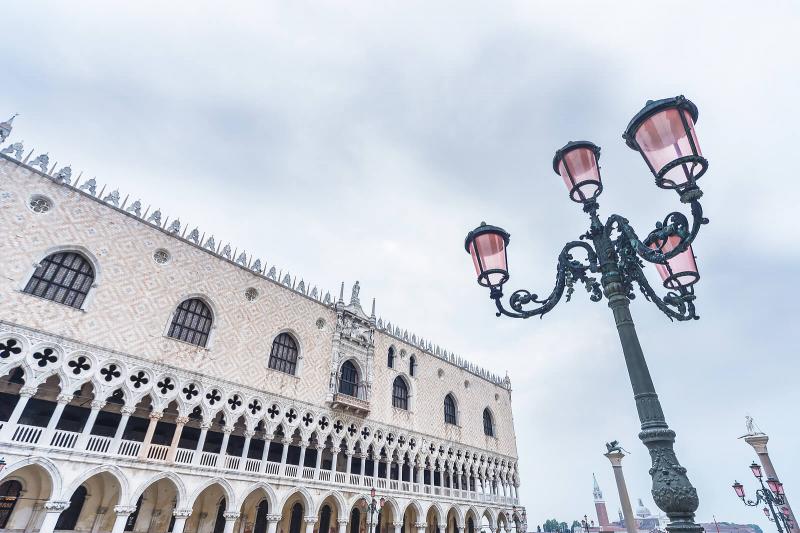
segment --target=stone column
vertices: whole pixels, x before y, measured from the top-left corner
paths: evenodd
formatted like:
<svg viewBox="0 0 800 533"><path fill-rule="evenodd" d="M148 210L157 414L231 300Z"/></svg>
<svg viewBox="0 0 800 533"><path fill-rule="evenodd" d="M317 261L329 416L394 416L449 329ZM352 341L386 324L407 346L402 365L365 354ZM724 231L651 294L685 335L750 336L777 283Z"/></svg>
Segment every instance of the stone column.
<svg viewBox="0 0 800 533"><path fill-rule="evenodd" d="M780 479L777 474L767 450L768 435L761 433L746 435L744 438L745 442L752 446L754 450L757 454L766 474L767 478L774 478L776 481ZM797 521L786 496L784 495L785 504L778 506L780 508L786 507L789 511L789 518L793 526L789 533L795 533L799 531Z"/></svg>
<svg viewBox="0 0 800 533"><path fill-rule="evenodd" d="M111 453L118 453L120 442L122 439L123 435L130 417L135 411L135 407L123 406L121 409L121 418L118 424L110 449Z"/></svg>
<svg viewBox="0 0 800 533"><path fill-rule="evenodd" d="M305 519L305 533L314 533L314 525L315 525L317 521L317 517L314 515L310 516L306 516Z"/></svg>
<svg viewBox="0 0 800 533"><path fill-rule="evenodd" d="M246 430L244 433L245 438L241 460L239 467L239 470L244 471L246 470L246 465L248 457L249 450L252 438L255 433L254 431Z"/></svg>
<svg viewBox="0 0 800 533"><path fill-rule="evenodd" d="M299 458L298 465L297 477L302 477L302 471L304 467L305 458L307 446L304 440L301 446L301 450Z"/></svg>
<svg viewBox="0 0 800 533"><path fill-rule="evenodd" d="M223 515L225 522L223 533L233 533L235 522L239 517L239 512L227 511L223 513Z"/></svg>
<svg viewBox="0 0 800 533"><path fill-rule="evenodd" d="M281 519L281 514L269 514L266 516L267 524L267 533L276 533L277 525Z"/></svg>
<svg viewBox="0 0 800 533"><path fill-rule="evenodd" d="M14 429L30 398L36 394L37 387L23 386L19 392L19 398L10 416L8 421L4 423L2 430L0 430L0 440L10 440L13 434Z"/></svg>
<svg viewBox="0 0 800 533"><path fill-rule="evenodd" d="M234 431L234 427L227 425L223 427L223 439L221 444L221 448L218 455L220 463L218 461L217 467L221 468L225 468L226 464L225 464L227 453L227 448L230 436L230 434ZM230 531L225 533L231 533Z"/></svg>
<svg viewBox="0 0 800 533"><path fill-rule="evenodd" d="M339 518L337 522L338 526L338 533L347 533L347 531L348 519L345 519ZM326 533L324 532L319 532L322 533Z"/></svg>
<svg viewBox="0 0 800 533"><path fill-rule="evenodd" d="M420 484L424 484L424 469L423 465L419 464L421 465L417 465L416 469L417 473L416 478L416 482L414 483Z"/></svg>
<svg viewBox="0 0 800 533"><path fill-rule="evenodd" d="M346 467L347 481L349 484L349 478L351 473L353 452L349 451L345 451L347 459L346 462Z"/></svg>
<svg viewBox="0 0 800 533"><path fill-rule="evenodd" d="M177 450L181 435L185 425L189 421L189 417L176 417L176 425L175 429L168 453L166 458L167 462L172 463L175 461ZM176 517L177 522L177 514Z"/></svg>
<svg viewBox="0 0 800 533"><path fill-rule="evenodd" d="M334 474L335 477L335 472L337 472L338 460L339 449L338 448L334 446L332 450L332 463L331 470Z"/></svg>
<svg viewBox="0 0 800 533"><path fill-rule="evenodd" d="M158 422L163 416L163 412L158 412L154 411L149 414L150 421L138 455L138 459L146 459L148 454L153 435L155 431Z"/></svg>
<svg viewBox="0 0 800 533"><path fill-rule="evenodd" d="M289 440L285 438L282 441L282 451L280 467L279 471L280 475L284 475L286 466L289 446Z"/></svg>
<svg viewBox="0 0 800 533"><path fill-rule="evenodd" d="M200 425L201 430L197 445L195 449L195 453L193 457L192 464L199 465L201 461L203 450L207 435L207 433L211 425L211 422L204 422Z"/></svg>
<svg viewBox="0 0 800 533"><path fill-rule="evenodd" d="M116 515L115 521L112 529L112 533L123 533L125 526L130 515L136 511L136 506L127 506L119 505L114 507L114 511Z"/></svg>
<svg viewBox="0 0 800 533"><path fill-rule="evenodd" d="M266 471L269 454L269 450L271 442L271 438L269 438L265 433L264 438L264 447L262 452L261 465L260 469L261 473L265 473Z"/></svg>
<svg viewBox="0 0 800 533"><path fill-rule="evenodd" d="M404 533L402 530L403 523L401 522L393 522L392 524L394 528L394 533Z"/></svg>
<svg viewBox="0 0 800 533"><path fill-rule="evenodd" d="M426 533L427 526L427 522L417 522L413 524L416 529L416 533Z"/></svg>
<svg viewBox="0 0 800 533"><path fill-rule="evenodd" d="M172 527L172 533L183 533L183 528L186 527L186 522L192 514L192 509L173 509L172 514L175 518L175 522Z"/></svg>
<svg viewBox="0 0 800 533"><path fill-rule="evenodd" d="M635 520L626 484L622 470L621 462L625 455L621 450L614 450L603 455L608 458L611 463L615 478L627 533L637 533L637 524Z"/></svg>
<svg viewBox="0 0 800 533"><path fill-rule="evenodd" d="M374 456L373 459L373 476L374 480L373 483L373 487L377 487L377 482L379 475L379 461L380 463L379 457Z"/></svg>
<svg viewBox="0 0 800 533"><path fill-rule="evenodd" d="M318 479L321 467L322 454L324 450L324 446L320 447L319 443L316 447L316 459L315 466L314 479Z"/></svg>
<svg viewBox="0 0 800 533"><path fill-rule="evenodd" d="M76 444L76 449L85 449L90 434L100 410L106 405L106 402L101 400L93 400L91 403L91 409L89 415Z"/></svg>
<svg viewBox="0 0 800 533"><path fill-rule="evenodd" d="M43 508L45 515L39 530L39 533L53 533L57 521L62 511L63 511L69 507L70 503L69 501L48 501L43 504Z"/></svg>
<svg viewBox="0 0 800 533"><path fill-rule="evenodd" d="M64 409L72 400L74 396L67 394L60 394L57 398L57 404L51 416L47 426L43 433L42 441L39 444L49 445L58 422L59 421Z"/></svg>

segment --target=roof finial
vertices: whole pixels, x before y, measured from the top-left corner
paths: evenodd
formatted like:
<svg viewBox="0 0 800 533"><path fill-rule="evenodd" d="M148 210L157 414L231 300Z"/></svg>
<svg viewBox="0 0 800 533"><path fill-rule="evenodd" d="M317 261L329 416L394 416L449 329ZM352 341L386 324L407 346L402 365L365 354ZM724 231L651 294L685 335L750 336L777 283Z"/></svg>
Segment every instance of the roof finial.
<svg viewBox="0 0 800 533"><path fill-rule="evenodd" d="M360 290L360 286L359 281L356 281L352 288L351 292L351 296L350 305L360 306L359 294Z"/></svg>
<svg viewBox="0 0 800 533"><path fill-rule="evenodd" d="M11 132L13 128L12 124L14 119L19 114L15 113L11 118L4 122L0 123L0 142L4 142Z"/></svg>
<svg viewBox="0 0 800 533"><path fill-rule="evenodd" d="M372 303L371 318L374 320L376 317L376 312L375 314L376 306L376 300L377 299L373 298Z"/></svg>
<svg viewBox="0 0 800 533"><path fill-rule="evenodd" d="M344 302L344 298L343 300L344 294L344 282L341 283L341 284L339 300L337 303L341 303L343 306Z"/></svg>

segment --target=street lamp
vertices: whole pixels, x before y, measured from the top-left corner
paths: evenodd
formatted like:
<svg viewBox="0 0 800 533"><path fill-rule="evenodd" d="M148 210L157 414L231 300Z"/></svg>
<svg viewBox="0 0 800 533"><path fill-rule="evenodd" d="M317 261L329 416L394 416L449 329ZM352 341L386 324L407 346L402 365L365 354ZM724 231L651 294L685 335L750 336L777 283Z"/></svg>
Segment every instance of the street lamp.
<svg viewBox="0 0 800 533"><path fill-rule="evenodd" d="M370 520L369 521L369 533L375 533L373 525L374 523L373 518L376 510L380 511L385 503L385 500L382 496L379 501L379 502L375 500L376 492L374 486L370 492L370 496L371 500L368 506Z"/></svg>
<svg viewBox="0 0 800 533"><path fill-rule="evenodd" d="M582 522L581 520L581 525L585 533L589 533L590 529L590 522L587 515L584 515ZM591 524L591 526L594 527L594 522L592 519Z"/></svg>
<svg viewBox="0 0 800 533"><path fill-rule="evenodd" d="M641 154L660 188L676 190L682 203L690 205L692 222L681 212L672 212L642 241L624 217L614 214L603 223L599 217L597 199L603 190L598 161L601 149L589 141L572 141L556 152L552 166L567 186L569 198L583 206L591 221L589 230L577 240L567 243L558 258L555 286L546 298L524 289L514 291L508 300L509 309L503 305L503 287L510 277L507 254L510 235L504 229L483 223L467 235L464 248L472 257L479 284L488 288L497 308L496 315L523 318L542 316L552 310L566 292L566 301L571 298L576 283L582 283L595 303L605 295L615 318L641 424L640 438L651 453L652 498L669 517L671 530L687 533L699 533L703 529L693 521L699 502L696 491L676 457L673 447L675 434L667 425L631 317L629 303L634 297L634 282L645 296L671 319L682 321L696 319L694 287L700 278L691 246L702 225L706 223L699 200L703 193L696 184L709 165L701 154L694 126L698 116L697 106L683 96L648 103L631 121L623 137L627 145ZM667 293L661 298L645 279L642 260L655 264ZM585 257L576 259L572 256L576 251ZM600 274L600 282L589 274Z"/></svg>
<svg viewBox="0 0 800 533"><path fill-rule="evenodd" d="M793 525L791 518L791 513L788 507L786 507L786 499L782 483L774 478L768 478L765 486L762 471L758 464L754 463L749 466L751 470L761 486L761 489L756 489L756 497L755 501L746 498L744 486L737 481L733 484L733 488L736 494L742 501L745 505L755 507L762 503L766 504L763 511L768 519L776 524L776 527L779 533L784 533L784 528L787 533L791 532Z"/></svg>

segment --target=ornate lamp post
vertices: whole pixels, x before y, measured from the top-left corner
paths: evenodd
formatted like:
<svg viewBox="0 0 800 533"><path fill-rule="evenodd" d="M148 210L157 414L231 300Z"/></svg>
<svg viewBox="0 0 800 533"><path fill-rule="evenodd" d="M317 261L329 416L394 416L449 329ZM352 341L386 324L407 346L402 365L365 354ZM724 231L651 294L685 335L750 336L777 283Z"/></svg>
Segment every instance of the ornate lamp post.
<svg viewBox="0 0 800 533"><path fill-rule="evenodd" d="M762 502L767 504L763 510L768 519L776 524L776 527L779 533L784 533L784 528L787 533L791 531L794 524L792 523L790 510L785 506L786 501L783 484L774 478L768 478L765 487L761 466L754 462L749 466L752 472L761 485L761 489L756 489L756 501L748 500L745 495L744 486L737 481L733 484L733 488L736 494L743 502L746 506L757 506Z"/></svg>
<svg viewBox="0 0 800 533"><path fill-rule="evenodd" d="M483 223L466 236L465 247L472 257L479 284L488 288L497 308L497 314L517 318L541 316L552 310L564 294L570 300L576 282L583 283L594 302L607 298L617 326L641 424L640 438L651 453L652 496L658 507L668 515L670 533L700 532L702 528L693 521L699 503L696 491L676 457L673 447L675 433L667 426L634 326L629 307L636 283L646 299L652 302L671 319L682 321L696 319L694 285L700 279L691 246L701 226L707 222L698 199L703 195L696 182L706 171L708 162L701 154L694 127L698 117L697 107L683 96L648 103L631 121L623 137L627 145L641 154L660 188L676 190L682 203L691 205L692 223L680 212L669 213L642 242L624 217L612 214L604 223L599 216L597 198L603 190L598 163L600 148L587 141L571 142L556 152L552 166L565 182L571 200L582 204L590 219L590 229L578 240L567 243L558 256L555 286L549 295L543 298L525 289L515 290L509 298L509 310L503 304L503 286L509 279L507 252L510 234L501 228ZM667 290L666 296L660 298L645 278L642 260L654 263ZM582 260L572 257L575 250L586 255ZM600 274L600 282L589 274Z"/></svg>
<svg viewBox="0 0 800 533"><path fill-rule="evenodd" d="M584 515L584 516L581 522L581 525L583 529L584 533L589 533L590 529L590 522L587 515ZM591 523L591 527L594 527L594 522L592 519Z"/></svg>
<svg viewBox="0 0 800 533"><path fill-rule="evenodd" d="M376 510L380 512L386 500L382 497L380 498L379 502L375 500L376 492L374 486L370 492L370 496L371 500L367 507L369 511L369 533L375 533L373 525L374 523L374 514Z"/></svg>

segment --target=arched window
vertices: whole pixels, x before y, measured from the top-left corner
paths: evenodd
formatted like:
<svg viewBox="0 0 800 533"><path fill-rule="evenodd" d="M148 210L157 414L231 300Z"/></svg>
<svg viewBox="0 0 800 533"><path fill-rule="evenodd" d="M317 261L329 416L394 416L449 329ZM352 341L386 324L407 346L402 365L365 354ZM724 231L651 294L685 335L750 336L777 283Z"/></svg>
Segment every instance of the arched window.
<svg viewBox="0 0 800 533"><path fill-rule="evenodd" d="M257 509L255 522L253 530L253 533L266 533L268 524L267 520L268 510L268 501L265 499L259 503Z"/></svg>
<svg viewBox="0 0 800 533"><path fill-rule="evenodd" d="M0 529L5 529L10 518L13 512L18 498L22 489L21 482L14 480L3 482L0 486Z"/></svg>
<svg viewBox="0 0 800 533"><path fill-rule="evenodd" d="M410 376L414 377L416 372L416 361L415 356L411 355L409 361L409 372Z"/></svg>
<svg viewBox="0 0 800 533"><path fill-rule="evenodd" d="M178 307L175 312L168 333L169 337L193 344L201 347L205 347L212 324L212 314L210 308L201 300L196 298L192 298L183 301Z"/></svg>
<svg viewBox="0 0 800 533"><path fill-rule="evenodd" d="M387 364L388 368L394 368L395 356L395 352L394 347L390 347L388 351L387 358Z"/></svg>
<svg viewBox="0 0 800 533"><path fill-rule="evenodd" d="M217 512L214 524L213 533L223 533L225 527L225 523L224 514L226 510L226 499L222 498L218 505Z"/></svg>
<svg viewBox="0 0 800 533"><path fill-rule="evenodd" d="M472 517L469 517L467 523L467 533L475 533L475 526L474 521Z"/></svg>
<svg viewBox="0 0 800 533"><path fill-rule="evenodd" d="M61 512L55 526L54 530L74 530L83 507L87 493L87 489L81 484L73 493L70 499L70 503L68 508Z"/></svg>
<svg viewBox="0 0 800 533"><path fill-rule="evenodd" d="M126 523L124 527L124 531L133 531L140 511L143 499L143 495L140 495L138 499L136 504L135 511L127 518Z"/></svg>
<svg viewBox="0 0 800 533"><path fill-rule="evenodd" d="M408 388L405 381L399 376L397 376L393 382L392 407L408 410Z"/></svg>
<svg viewBox="0 0 800 533"><path fill-rule="evenodd" d="M78 253L68 251L54 253L43 259L39 264L25 287L24 292L76 308L81 308L94 281L94 271L89 261Z"/></svg>
<svg viewBox="0 0 800 533"><path fill-rule="evenodd" d="M456 409L455 400L451 394L447 394L444 399L444 417L445 423L455 425L457 424Z"/></svg>
<svg viewBox="0 0 800 533"><path fill-rule="evenodd" d="M300 533L301 524L303 515L303 509L302 505L298 502L293 505L291 512L291 517L290 522L289 533Z"/></svg>
<svg viewBox="0 0 800 533"><path fill-rule="evenodd" d="M298 352L297 344L291 335L287 333L282 333L275 338L273 342L269 360L269 368L294 375L296 371Z"/></svg>
<svg viewBox="0 0 800 533"><path fill-rule="evenodd" d="M356 507L354 507L351 512L350 523L350 533L359 533L360 531L361 514L359 509Z"/></svg>
<svg viewBox="0 0 800 533"><path fill-rule="evenodd" d="M341 368L341 377L339 383L339 392L354 397L358 397L358 371L352 361L346 361Z"/></svg>
<svg viewBox="0 0 800 533"><path fill-rule="evenodd" d="M493 419L491 413L488 408L485 408L483 412L483 426L485 435L492 437L494 437L494 428Z"/></svg>
<svg viewBox="0 0 800 533"><path fill-rule="evenodd" d="M319 533L328 533L330 529L331 510L330 506L326 504L322 508L320 513Z"/></svg>

